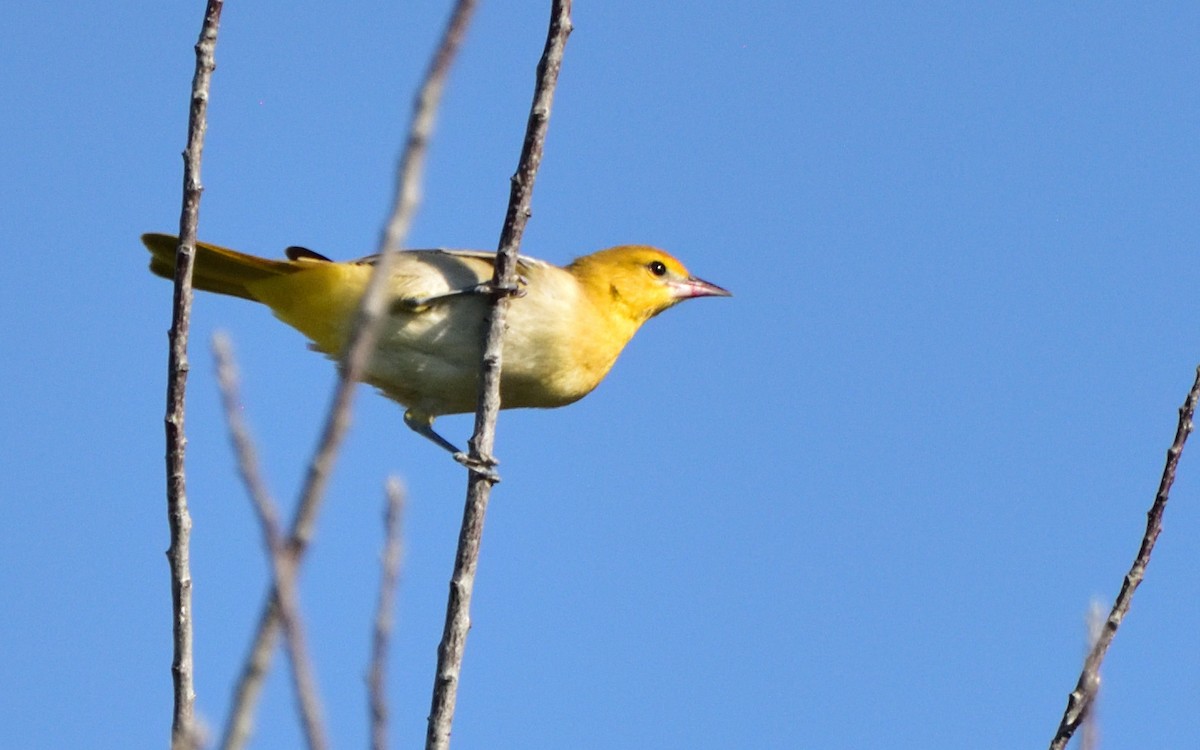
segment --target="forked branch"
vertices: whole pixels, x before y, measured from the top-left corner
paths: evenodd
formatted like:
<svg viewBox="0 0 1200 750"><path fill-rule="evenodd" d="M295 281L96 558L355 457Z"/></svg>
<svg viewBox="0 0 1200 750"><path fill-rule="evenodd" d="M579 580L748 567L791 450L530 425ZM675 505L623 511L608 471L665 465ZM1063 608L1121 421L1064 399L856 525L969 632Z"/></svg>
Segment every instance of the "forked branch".
<svg viewBox="0 0 1200 750"><path fill-rule="evenodd" d="M272 573L274 587L278 594L279 615L292 668L293 686L309 750L323 750L328 746L314 670L308 652L295 581L296 565L281 533L277 507L265 485L258 467L257 454L243 416L243 409L238 389L238 378L230 342L225 335L217 333L212 344L226 421L237 459L239 472L258 517Z"/></svg>
<svg viewBox="0 0 1200 750"><path fill-rule="evenodd" d="M380 255L357 311L351 335L341 359L340 375L317 448L311 461L289 533L288 546L295 565L299 566L313 532L324 491L338 451L349 427L351 406L356 384L361 378L377 339L386 303L384 291L391 272L393 254L381 240ZM230 750L243 748L250 735L254 710L270 663L279 626L278 592L273 586L263 606L256 632L236 688L221 747ZM418 97L410 131L426 128L420 137L410 136L400 162L397 195L415 194L409 182L421 178L420 157L412 152L424 148L433 119L431 111L440 104L440 95ZM459 2L433 59L442 61L430 66L423 89L430 88L439 93L468 21L473 2ZM411 202L397 196L394 209L410 211ZM399 221L394 215L388 226Z"/></svg>

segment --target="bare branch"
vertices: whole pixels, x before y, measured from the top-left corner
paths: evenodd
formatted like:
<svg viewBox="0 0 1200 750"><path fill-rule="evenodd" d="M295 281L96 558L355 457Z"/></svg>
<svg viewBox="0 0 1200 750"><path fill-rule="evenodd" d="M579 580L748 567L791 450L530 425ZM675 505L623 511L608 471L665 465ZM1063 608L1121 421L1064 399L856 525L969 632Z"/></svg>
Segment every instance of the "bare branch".
<svg viewBox="0 0 1200 750"><path fill-rule="evenodd" d="M194 709L195 704L190 559L190 533L192 523L187 502L185 465L186 437L184 428L186 384L189 367L187 351L192 295L192 279L202 186L200 176L201 159L207 124L206 115L212 74L215 68L215 48L222 5L222 0L208 0L200 34L195 48L196 62L191 91L187 144L183 153L183 192L170 333L166 414L165 418L167 498L170 544L167 553L170 568L173 612L173 647L172 676L174 696L171 748L179 750L200 746L200 739Z"/></svg>
<svg viewBox="0 0 1200 750"><path fill-rule="evenodd" d="M213 338L212 346L227 424L238 461L239 472L259 518L278 596L279 611L292 668L294 687L308 746L314 750L322 750L328 746L323 724L319 695L311 660L308 655L295 582L296 567L282 536L277 508L259 472L255 448L242 415L243 409L238 392L238 379L230 342L224 334L218 333Z"/></svg>
<svg viewBox="0 0 1200 750"><path fill-rule="evenodd" d="M1147 525L1139 550L1108 616L1086 659L1075 689L1068 695L1068 704L1055 736L1049 746L1051 750L1063 750L1093 705L1099 686L1099 668L1118 629L1129 609L1134 592L1143 580L1153 549L1162 527L1162 519L1184 446L1193 427L1192 421L1200 395L1200 368L1197 368L1196 378L1181 408L1174 440L1168 451L1159 487L1152 505L1147 514Z"/></svg>
<svg viewBox="0 0 1200 750"><path fill-rule="evenodd" d="M516 285L516 265L521 237L531 212L532 189L542 155L555 88L567 38L571 31L571 0L554 0L545 48L537 69L537 82L519 163L511 182L510 200L500 239L492 284L496 291L490 313L481 365L481 378L474 433L470 441L471 462L480 467L493 466L495 424L500 405L499 395L502 343L508 297ZM472 469L469 475L466 503L450 588L443 636L438 649L438 661L426 740L427 750L448 748L467 633L470 625L469 613L486 509L496 476L490 472Z"/></svg>
<svg viewBox="0 0 1200 750"><path fill-rule="evenodd" d="M1099 750L1099 727L1097 707L1099 696L1098 689L1096 694L1093 698L1091 707L1085 712L1080 730L1079 750ZM1091 651L1102 632L1105 619L1105 615L1102 603L1097 599L1093 599L1088 609L1086 620L1087 632L1087 652Z"/></svg>
<svg viewBox="0 0 1200 750"><path fill-rule="evenodd" d="M450 67L460 47L475 7L475 0L457 0L439 45L426 72L424 81L413 101L413 113L406 145L399 163L393 210L381 240L381 250L395 252L403 250L404 241L420 203L425 153L436 121L436 115Z"/></svg>
<svg viewBox="0 0 1200 750"><path fill-rule="evenodd" d="M372 652L368 677L369 702L373 750L385 750L387 746L387 707L385 683L388 647L394 621L395 593L399 578L402 556L402 518L404 499L404 490L399 480L391 476L386 485L387 503L385 514L385 542L381 560L382 570L372 643Z"/></svg>
<svg viewBox="0 0 1200 750"><path fill-rule="evenodd" d="M381 254L360 303L350 337L341 359L340 376L317 448L311 461L290 530L288 543L293 563L298 566L311 538L324 490L338 450L349 427L351 405L356 384L361 378L376 342L385 307L385 288L391 276L393 254L386 246L380 248ZM252 728L253 713L271 658L279 624L278 591L271 589L262 610L254 639L235 690L233 702L222 741L222 749L235 750L244 747ZM420 178L422 157L411 154L410 149L424 149L434 115L421 107L437 107L440 97L418 97L418 111L414 112L411 129L423 131L418 137L410 137L400 165L415 165L401 168L401 183L397 187L398 196L417 193L409 182ZM465 30L473 3L460 3L451 19L430 67L428 77L444 77ZM396 207L411 214L416 205L397 196ZM394 218L389 222L403 228L408 220ZM441 83L431 86L427 80L424 87L440 91Z"/></svg>

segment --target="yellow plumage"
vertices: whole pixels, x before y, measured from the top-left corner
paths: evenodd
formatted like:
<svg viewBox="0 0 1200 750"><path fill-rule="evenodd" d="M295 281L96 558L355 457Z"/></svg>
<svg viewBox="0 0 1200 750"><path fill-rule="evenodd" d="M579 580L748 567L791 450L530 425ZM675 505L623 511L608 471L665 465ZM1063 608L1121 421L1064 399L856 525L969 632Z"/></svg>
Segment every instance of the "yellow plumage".
<svg viewBox="0 0 1200 750"><path fill-rule="evenodd" d="M563 268L522 255L518 269L524 294L511 300L504 342L501 387L502 408L563 406L584 397L605 377L626 344L645 321L689 296L729 296L726 290L691 276L681 263L662 250L644 246L620 246L584 256ZM431 430L433 417L475 410L487 296L475 290L493 277L494 253L416 249L399 253L393 266L388 314L375 352L367 368L365 380L407 408L405 423L449 450L455 448ZM289 248L287 260L270 260L198 242L193 277L194 288L265 303L277 317L309 338L316 350L336 358L344 347L354 315L373 268L374 257L338 263L301 248ZM162 234L146 234L141 238L152 255L151 272L173 278L177 238Z"/></svg>

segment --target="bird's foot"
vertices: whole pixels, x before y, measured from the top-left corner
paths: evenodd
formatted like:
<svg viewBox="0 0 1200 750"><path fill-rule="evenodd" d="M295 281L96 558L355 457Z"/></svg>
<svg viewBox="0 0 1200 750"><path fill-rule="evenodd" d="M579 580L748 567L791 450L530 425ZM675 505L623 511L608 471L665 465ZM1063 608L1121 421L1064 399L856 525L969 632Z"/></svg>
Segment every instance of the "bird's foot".
<svg viewBox="0 0 1200 750"><path fill-rule="evenodd" d="M455 451L452 458L471 471L479 474L492 484L500 483L500 476L494 469L498 464L497 460L491 457L481 457L477 459L462 451Z"/></svg>
<svg viewBox="0 0 1200 750"><path fill-rule="evenodd" d="M523 287L528 283L524 277L518 277L516 286L508 287L496 285L489 280L467 287L435 295L424 297L407 297L394 300L391 304L389 309L393 314L408 313L421 313L433 305L461 297L481 295L496 296L524 297L527 293Z"/></svg>
<svg viewBox="0 0 1200 750"><path fill-rule="evenodd" d="M526 296L527 292L523 287L528 282L522 277L518 277L516 285L512 286L506 286L498 285L489 280L480 283L470 288L469 293L497 296L507 296L518 298Z"/></svg>

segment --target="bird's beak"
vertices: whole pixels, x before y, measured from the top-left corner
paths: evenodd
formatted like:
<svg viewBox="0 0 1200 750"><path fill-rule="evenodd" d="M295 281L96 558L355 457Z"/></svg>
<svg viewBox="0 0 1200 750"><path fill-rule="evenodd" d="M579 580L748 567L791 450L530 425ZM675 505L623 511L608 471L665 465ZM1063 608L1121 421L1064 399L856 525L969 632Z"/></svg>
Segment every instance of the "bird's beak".
<svg viewBox="0 0 1200 750"><path fill-rule="evenodd" d="M693 276L674 282L671 285L672 296L678 299L712 296L722 296L727 297L732 296L731 292L721 287Z"/></svg>

